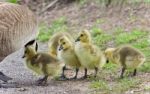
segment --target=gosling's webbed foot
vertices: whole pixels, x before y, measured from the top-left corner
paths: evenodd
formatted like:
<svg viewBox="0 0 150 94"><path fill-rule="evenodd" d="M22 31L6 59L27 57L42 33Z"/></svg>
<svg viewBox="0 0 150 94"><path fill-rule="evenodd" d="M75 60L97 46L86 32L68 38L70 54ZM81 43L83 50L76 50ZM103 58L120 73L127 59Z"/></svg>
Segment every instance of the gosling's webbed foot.
<svg viewBox="0 0 150 94"><path fill-rule="evenodd" d="M77 77L75 75L73 78L69 78L69 80L77 80Z"/></svg>
<svg viewBox="0 0 150 94"><path fill-rule="evenodd" d="M41 86L46 86L47 84L47 77L49 76L45 76L45 77L38 80L37 79L36 85Z"/></svg>
<svg viewBox="0 0 150 94"><path fill-rule="evenodd" d="M0 73L0 80L4 81L5 82L10 81L8 80L12 80L13 79L7 76L1 72Z"/></svg>
<svg viewBox="0 0 150 94"><path fill-rule="evenodd" d="M82 80L87 79L89 77L86 75L85 75L82 77L78 79Z"/></svg>
<svg viewBox="0 0 150 94"><path fill-rule="evenodd" d="M47 81L39 79L36 83L37 86L46 86L47 85Z"/></svg>
<svg viewBox="0 0 150 94"><path fill-rule="evenodd" d="M63 76L60 76L58 80L63 81L68 80L70 79L65 76L65 75L61 75Z"/></svg>

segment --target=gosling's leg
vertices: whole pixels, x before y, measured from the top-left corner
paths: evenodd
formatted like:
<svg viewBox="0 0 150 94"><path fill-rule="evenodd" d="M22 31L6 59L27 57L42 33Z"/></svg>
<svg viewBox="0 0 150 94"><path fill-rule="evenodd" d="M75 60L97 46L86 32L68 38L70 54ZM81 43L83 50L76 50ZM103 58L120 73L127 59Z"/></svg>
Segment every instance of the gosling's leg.
<svg viewBox="0 0 150 94"><path fill-rule="evenodd" d="M62 69L62 73L60 77L60 80L68 80L68 78L66 78L65 73L64 75L66 68L66 67L65 65Z"/></svg>
<svg viewBox="0 0 150 94"><path fill-rule="evenodd" d="M84 79L88 78L87 77L87 68L85 68L85 72L83 78Z"/></svg>
<svg viewBox="0 0 150 94"><path fill-rule="evenodd" d="M45 67L48 66L44 63L42 67L42 70L44 74L45 74L43 78L42 78L37 81L37 85L46 85L48 76L47 68Z"/></svg>
<svg viewBox="0 0 150 94"><path fill-rule="evenodd" d="M127 68L123 67L121 73L120 78L123 78L124 73L126 69Z"/></svg>
<svg viewBox="0 0 150 94"><path fill-rule="evenodd" d="M133 75L134 76L136 76L137 72L136 68L135 70L134 68Z"/></svg>
<svg viewBox="0 0 150 94"><path fill-rule="evenodd" d="M98 76L97 75L98 69L99 68L95 67L95 73L94 77Z"/></svg>

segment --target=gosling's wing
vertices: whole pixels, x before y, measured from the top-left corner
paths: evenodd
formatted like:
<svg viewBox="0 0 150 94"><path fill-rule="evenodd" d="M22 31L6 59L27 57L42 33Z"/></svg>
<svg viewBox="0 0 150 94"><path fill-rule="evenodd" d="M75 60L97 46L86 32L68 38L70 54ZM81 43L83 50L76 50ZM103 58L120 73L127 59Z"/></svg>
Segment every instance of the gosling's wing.
<svg viewBox="0 0 150 94"><path fill-rule="evenodd" d="M92 55L97 55L100 50L99 49L99 48L94 45L91 45L89 46L90 52Z"/></svg>
<svg viewBox="0 0 150 94"><path fill-rule="evenodd" d="M57 62L58 60L50 55L45 53L39 53L33 57L31 61L32 64L44 63L48 64L52 62Z"/></svg>
<svg viewBox="0 0 150 94"><path fill-rule="evenodd" d="M38 64L41 57L42 56L38 54L36 55L33 57L32 56L31 63L32 65L37 64Z"/></svg>

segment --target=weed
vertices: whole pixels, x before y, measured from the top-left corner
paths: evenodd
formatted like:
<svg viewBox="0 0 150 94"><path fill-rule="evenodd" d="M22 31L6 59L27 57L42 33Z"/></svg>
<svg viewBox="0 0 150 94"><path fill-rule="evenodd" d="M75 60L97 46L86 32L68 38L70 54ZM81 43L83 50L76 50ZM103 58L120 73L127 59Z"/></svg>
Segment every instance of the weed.
<svg viewBox="0 0 150 94"><path fill-rule="evenodd" d="M18 0L7 0L7 2L14 3L16 4Z"/></svg>
<svg viewBox="0 0 150 94"><path fill-rule="evenodd" d="M99 90L109 90L109 87L107 83L105 83L107 82L102 80L98 80L96 81L92 81L90 85L90 89L91 88Z"/></svg>
<svg viewBox="0 0 150 94"><path fill-rule="evenodd" d="M117 71L117 64L114 64L110 62L107 64L105 64L104 69L106 70L110 70L111 72L116 71Z"/></svg>

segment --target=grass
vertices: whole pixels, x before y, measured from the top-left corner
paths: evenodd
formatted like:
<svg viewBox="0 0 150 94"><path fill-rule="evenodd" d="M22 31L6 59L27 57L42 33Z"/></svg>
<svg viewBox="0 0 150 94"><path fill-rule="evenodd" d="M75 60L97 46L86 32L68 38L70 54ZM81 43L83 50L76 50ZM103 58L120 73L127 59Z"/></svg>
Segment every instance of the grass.
<svg viewBox="0 0 150 94"><path fill-rule="evenodd" d="M134 30L130 32L125 32L120 34L116 37L115 42L117 45L124 44L131 43L142 37L144 37L147 33L143 31L141 31L137 29Z"/></svg>
<svg viewBox="0 0 150 94"><path fill-rule="evenodd" d="M89 87L93 89L98 92L98 91L102 91L109 92L110 88L107 82L103 80L98 80L96 81L92 81Z"/></svg>
<svg viewBox="0 0 150 94"><path fill-rule="evenodd" d="M93 26L93 28L91 30L93 37L93 39L94 43L100 47L105 47L106 45L105 44L111 40L112 40L112 36L108 34L101 29L96 26Z"/></svg>
<svg viewBox="0 0 150 94"><path fill-rule="evenodd" d="M18 0L6 0L7 2L14 3L16 4Z"/></svg>
<svg viewBox="0 0 150 94"><path fill-rule="evenodd" d="M66 18L64 17L62 17L53 21L50 27L44 24L41 24L39 30L39 34L37 38L39 41L44 42L49 40L49 39L52 35L53 34L56 32L64 32L68 30L68 28L66 24Z"/></svg>

